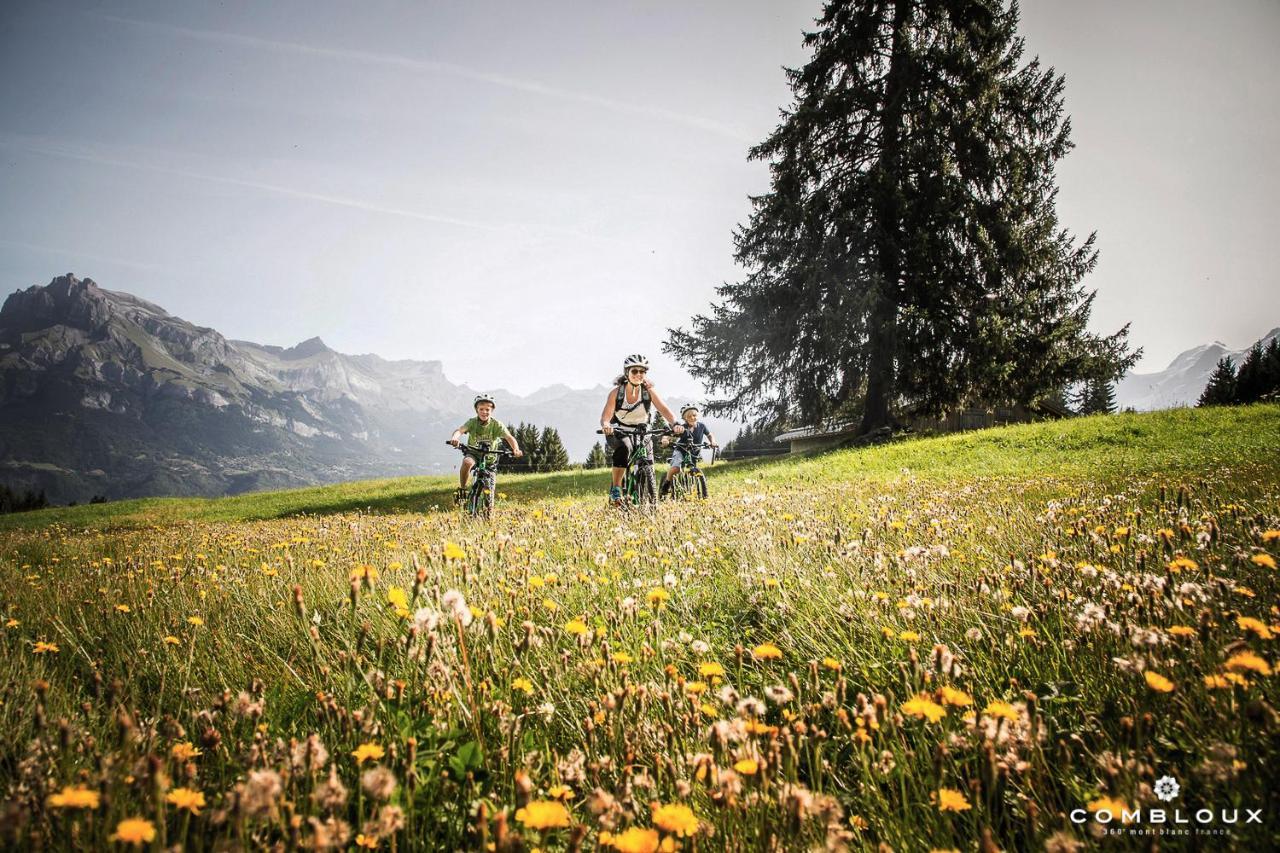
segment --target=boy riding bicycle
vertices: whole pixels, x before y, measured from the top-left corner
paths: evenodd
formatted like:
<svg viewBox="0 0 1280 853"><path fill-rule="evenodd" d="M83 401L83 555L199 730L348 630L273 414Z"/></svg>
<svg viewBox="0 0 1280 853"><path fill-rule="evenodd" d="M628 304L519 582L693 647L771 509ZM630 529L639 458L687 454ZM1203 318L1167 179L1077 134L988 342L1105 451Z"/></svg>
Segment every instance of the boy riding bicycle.
<svg viewBox="0 0 1280 853"><path fill-rule="evenodd" d="M652 407L656 407L668 422L675 423L674 432L682 434L684 427L677 422L672 412L657 394L646 377L649 367L648 361L643 355L633 354L624 359L623 374L615 379L615 390L610 393L601 415L601 428L606 437L612 461L612 485L610 491L610 501L615 505L622 505L621 488L629 457L638 438L626 433L629 429L649 425ZM615 427L620 427L624 430L615 434Z"/></svg>
<svg viewBox="0 0 1280 853"><path fill-rule="evenodd" d="M455 448L459 446L461 435L467 435L469 444L475 446L483 444L491 446L499 439L504 440L509 446L514 456L518 458L524 455L516 440L506 426L491 416L495 406L493 398L485 393L475 396L474 402L475 416L456 429L447 442ZM460 502L465 499L467 482L471 471L477 460L470 454L464 456L459 472L460 484L456 498Z"/></svg>
<svg viewBox="0 0 1280 853"><path fill-rule="evenodd" d="M660 488L659 497L666 497L672 488L672 480L682 466L700 461L702 447L704 442L714 450L718 445L705 423L699 422L699 410L695 403L686 403L681 409L681 417L684 423L684 433L674 440L664 436L661 441L663 445L670 443L674 444L669 468L665 474Z"/></svg>

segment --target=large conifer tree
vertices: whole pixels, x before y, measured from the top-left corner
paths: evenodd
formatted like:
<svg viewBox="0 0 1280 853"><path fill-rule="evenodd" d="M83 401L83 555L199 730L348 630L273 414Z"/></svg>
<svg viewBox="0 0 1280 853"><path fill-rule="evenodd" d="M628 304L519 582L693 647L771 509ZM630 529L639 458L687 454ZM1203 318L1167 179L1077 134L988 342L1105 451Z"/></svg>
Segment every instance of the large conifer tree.
<svg viewBox="0 0 1280 853"><path fill-rule="evenodd" d="M1218 361L1197 403L1198 406L1222 405L1229 405L1236 401L1236 372L1232 359L1227 356Z"/></svg>
<svg viewBox="0 0 1280 853"><path fill-rule="evenodd" d="M1093 296L1080 285L1097 260L1092 237L1080 243L1057 222L1053 165L1071 148L1061 76L1024 57L1016 7L999 0L832 0L805 41L813 56L805 68L787 71L795 99L778 128L749 155L771 163L772 189L753 201L753 216L735 235L736 257L747 277L717 290L722 300L684 329L673 330L666 348L719 396L707 411L781 422L814 422L836 413L860 416L863 432L894 423L895 413L937 414L972 397L1027 403L1075 381L1116 377L1137 359L1126 352L1127 327L1105 338L1086 330Z"/></svg>

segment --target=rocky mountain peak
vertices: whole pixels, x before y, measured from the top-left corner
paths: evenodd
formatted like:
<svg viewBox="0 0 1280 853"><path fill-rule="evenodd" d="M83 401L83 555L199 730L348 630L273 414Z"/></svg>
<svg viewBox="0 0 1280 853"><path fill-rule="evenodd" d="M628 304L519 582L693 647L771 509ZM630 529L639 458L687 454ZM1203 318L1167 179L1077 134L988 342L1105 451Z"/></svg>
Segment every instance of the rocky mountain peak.
<svg viewBox="0 0 1280 853"><path fill-rule="evenodd" d="M305 340L290 348L283 350L280 354L280 358L284 360L297 360L334 352L317 336Z"/></svg>
<svg viewBox="0 0 1280 853"><path fill-rule="evenodd" d="M91 278L77 279L72 272L52 279L49 285L32 287L16 291L8 297L0 311L0 328L16 332L32 331L55 325L64 325L90 331L100 328L109 321L112 313L111 305L106 293Z"/></svg>

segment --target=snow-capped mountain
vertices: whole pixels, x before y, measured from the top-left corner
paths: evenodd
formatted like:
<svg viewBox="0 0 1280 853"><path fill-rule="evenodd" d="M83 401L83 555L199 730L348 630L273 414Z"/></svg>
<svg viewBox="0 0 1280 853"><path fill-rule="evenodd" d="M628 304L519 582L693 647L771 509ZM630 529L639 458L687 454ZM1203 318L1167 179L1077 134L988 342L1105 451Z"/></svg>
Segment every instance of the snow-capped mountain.
<svg viewBox="0 0 1280 853"><path fill-rule="evenodd" d="M1237 350L1230 350L1219 341L1187 350L1176 357L1164 371L1143 374L1127 373L1117 384L1116 397L1119 407L1140 410L1153 410L1195 405L1218 361L1224 357L1230 357L1237 368L1252 346ZM1280 334L1280 326L1259 339L1264 348Z"/></svg>

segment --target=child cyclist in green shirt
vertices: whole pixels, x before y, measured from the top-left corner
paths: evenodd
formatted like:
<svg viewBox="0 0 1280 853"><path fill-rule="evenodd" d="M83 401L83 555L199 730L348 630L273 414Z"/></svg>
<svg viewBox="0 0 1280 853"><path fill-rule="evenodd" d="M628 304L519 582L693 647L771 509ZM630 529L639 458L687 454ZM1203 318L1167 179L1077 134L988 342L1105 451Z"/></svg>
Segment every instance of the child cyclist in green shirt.
<svg viewBox="0 0 1280 853"><path fill-rule="evenodd" d="M470 419L454 431L448 443L455 447L459 446L461 436L466 434L470 445L477 446L482 442L487 442L492 447L500 438L506 442L516 458L523 456L523 452L519 447L517 441L504 424L491 416L496 404L490 395L480 394L475 397L474 404L476 416ZM464 499L469 475L477 460L470 455L465 455L462 462L459 473L460 477L459 498Z"/></svg>

